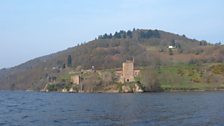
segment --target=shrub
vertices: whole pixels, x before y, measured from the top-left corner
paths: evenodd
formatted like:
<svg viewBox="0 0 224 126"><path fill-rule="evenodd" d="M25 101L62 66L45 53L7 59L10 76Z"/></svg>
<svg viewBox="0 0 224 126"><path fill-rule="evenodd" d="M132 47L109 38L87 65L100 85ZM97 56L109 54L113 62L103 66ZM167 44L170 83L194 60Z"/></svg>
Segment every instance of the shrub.
<svg viewBox="0 0 224 126"><path fill-rule="evenodd" d="M169 55L173 55L173 50L171 49L169 49Z"/></svg>
<svg viewBox="0 0 224 126"><path fill-rule="evenodd" d="M210 70L215 74L224 74L224 64L217 64L219 65L214 65L210 67Z"/></svg>

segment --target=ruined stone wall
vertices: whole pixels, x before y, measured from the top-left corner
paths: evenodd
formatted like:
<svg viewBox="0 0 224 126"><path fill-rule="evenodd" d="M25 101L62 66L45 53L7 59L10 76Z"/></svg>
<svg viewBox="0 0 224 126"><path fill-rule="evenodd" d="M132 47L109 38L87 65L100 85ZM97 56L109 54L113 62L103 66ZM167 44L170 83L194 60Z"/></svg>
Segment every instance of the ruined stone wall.
<svg viewBox="0 0 224 126"><path fill-rule="evenodd" d="M134 77L138 76L140 72L140 70L134 70Z"/></svg>
<svg viewBox="0 0 224 126"><path fill-rule="evenodd" d="M74 84L80 84L80 76L78 75L74 75L76 76L71 76L71 82Z"/></svg>

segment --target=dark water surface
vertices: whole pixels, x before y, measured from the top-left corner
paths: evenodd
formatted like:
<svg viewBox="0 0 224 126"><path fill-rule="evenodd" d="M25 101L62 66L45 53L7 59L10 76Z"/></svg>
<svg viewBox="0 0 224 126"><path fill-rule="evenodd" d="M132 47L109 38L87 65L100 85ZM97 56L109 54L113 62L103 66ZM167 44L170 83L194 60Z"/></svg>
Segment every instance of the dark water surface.
<svg viewBox="0 0 224 126"><path fill-rule="evenodd" d="M122 126L142 126L140 125L153 126L224 126L224 92L196 92L174 93L156 93L134 94L78 94L56 93L21 92L0 91L0 126L74 126L99 126L103 125Z"/></svg>

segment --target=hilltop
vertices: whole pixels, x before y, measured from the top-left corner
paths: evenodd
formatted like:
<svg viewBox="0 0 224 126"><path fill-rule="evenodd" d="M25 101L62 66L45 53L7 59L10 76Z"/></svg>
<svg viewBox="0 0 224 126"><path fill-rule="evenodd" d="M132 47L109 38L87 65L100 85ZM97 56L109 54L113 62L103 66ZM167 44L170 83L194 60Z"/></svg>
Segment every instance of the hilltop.
<svg viewBox="0 0 224 126"><path fill-rule="evenodd" d="M25 90L29 89L36 90L42 90L48 81L49 77L55 77L67 74L72 71L77 71L91 69L93 65L97 70L112 69L120 68L122 63L123 62L128 59L134 59L136 67L162 66L166 67L176 64L195 64L193 65L207 64L222 63L224 59L223 55L224 53L224 47L221 45L215 45L205 41L200 41L186 37L185 35L180 35L158 30L132 29L134 30L124 31L122 30L118 32L101 35L94 40L67 49L53 54L37 58L17 66L7 69L0 70L0 89L9 90Z"/></svg>

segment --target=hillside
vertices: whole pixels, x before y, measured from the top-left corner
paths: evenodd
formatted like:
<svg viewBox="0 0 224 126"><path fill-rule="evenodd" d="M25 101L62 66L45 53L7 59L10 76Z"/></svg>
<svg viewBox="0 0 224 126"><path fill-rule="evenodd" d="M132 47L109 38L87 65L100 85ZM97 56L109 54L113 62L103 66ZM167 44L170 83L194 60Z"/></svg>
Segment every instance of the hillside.
<svg viewBox="0 0 224 126"><path fill-rule="evenodd" d="M216 45L210 44L205 41L200 41L193 39L188 38L184 35L179 35L158 30L150 30L134 29L131 31L120 31L113 34L108 34L100 35L98 38L87 43L81 44L63 51L57 53L34 59L20 65L16 66L12 68L0 70L0 89L7 90L23 90L30 89L39 90L43 88L48 81L49 77L56 76L68 72L72 70L89 69L93 66L97 69L103 69L120 68L122 63L126 60L134 58L135 62L135 66L139 67L159 65L166 66L174 64L183 63L191 64L212 63L218 63L223 62L224 47L220 45ZM70 63L72 64L68 64L68 56L71 56ZM169 46L175 47L172 49L168 49ZM68 65L72 65L68 67Z"/></svg>

